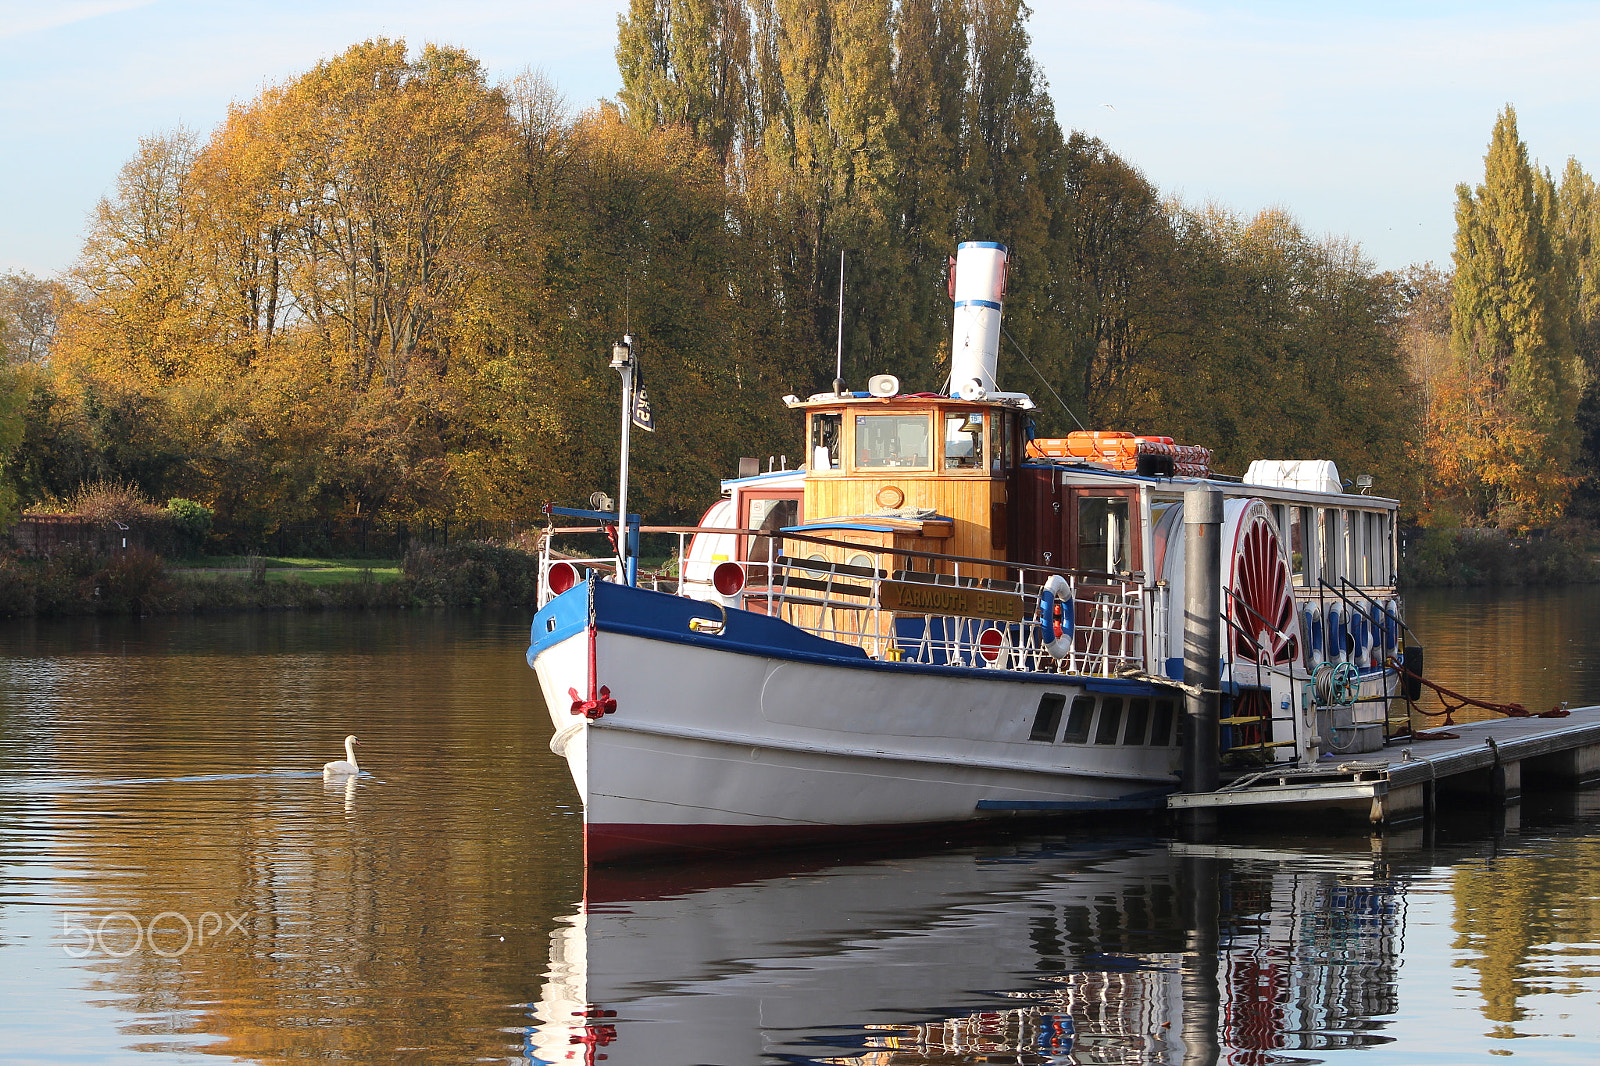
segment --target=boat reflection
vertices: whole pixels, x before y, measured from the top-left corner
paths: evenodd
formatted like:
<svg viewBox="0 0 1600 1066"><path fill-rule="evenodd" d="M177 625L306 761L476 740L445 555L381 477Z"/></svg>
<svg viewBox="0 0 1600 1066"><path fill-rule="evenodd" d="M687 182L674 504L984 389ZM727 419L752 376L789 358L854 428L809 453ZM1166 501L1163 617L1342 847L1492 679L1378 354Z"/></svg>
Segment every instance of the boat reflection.
<svg viewBox="0 0 1600 1066"><path fill-rule="evenodd" d="M696 882L677 885L661 874L628 882L590 880L584 904L559 923L528 1049L533 1062L626 1064L817 1062L887 1066L971 1063L1276 1063L1311 1052L1386 1043L1383 1029L1394 1012L1405 893L1382 856L1363 849L1321 854L1138 842L1091 847L1066 844L874 859L811 869L689 868Z"/></svg>

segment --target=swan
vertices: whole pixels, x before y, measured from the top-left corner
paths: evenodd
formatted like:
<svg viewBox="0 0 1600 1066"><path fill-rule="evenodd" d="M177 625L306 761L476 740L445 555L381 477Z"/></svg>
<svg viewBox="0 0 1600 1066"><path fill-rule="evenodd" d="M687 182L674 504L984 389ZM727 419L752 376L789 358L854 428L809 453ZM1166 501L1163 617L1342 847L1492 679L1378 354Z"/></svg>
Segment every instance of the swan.
<svg viewBox="0 0 1600 1066"><path fill-rule="evenodd" d="M360 773L353 748L359 742L354 735L346 735L345 742L346 759L327 762L323 768L324 778L343 775L355 775Z"/></svg>

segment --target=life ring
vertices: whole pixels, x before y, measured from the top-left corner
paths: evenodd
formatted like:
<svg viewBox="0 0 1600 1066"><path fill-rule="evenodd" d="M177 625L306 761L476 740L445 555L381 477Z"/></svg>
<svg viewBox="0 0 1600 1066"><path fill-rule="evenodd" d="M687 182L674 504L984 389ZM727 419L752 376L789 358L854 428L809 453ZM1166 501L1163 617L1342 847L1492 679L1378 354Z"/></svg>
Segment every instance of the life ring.
<svg viewBox="0 0 1600 1066"><path fill-rule="evenodd" d="M1304 613L1308 635L1308 660L1315 658L1320 660L1324 647L1324 626L1321 613L1312 607L1306 607Z"/></svg>
<svg viewBox="0 0 1600 1066"><path fill-rule="evenodd" d="M1072 652L1074 633L1074 608L1071 585L1060 575L1051 575L1039 593L1037 622L1041 646L1055 658L1066 659Z"/></svg>
<svg viewBox="0 0 1600 1066"><path fill-rule="evenodd" d="M1384 645L1385 654L1392 656L1399 650L1400 640L1400 606L1397 600L1391 599L1385 604Z"/></svg>
<svg viewBox="0 0 1600 1066"><path fill-rule="evenodd" d="M1346 633L1343 629L1341 615L1337 605L1330 605L1327 611L1326 636L1326 651L1327 659L1331 661L1338 661L1343 658Z"/></svg>

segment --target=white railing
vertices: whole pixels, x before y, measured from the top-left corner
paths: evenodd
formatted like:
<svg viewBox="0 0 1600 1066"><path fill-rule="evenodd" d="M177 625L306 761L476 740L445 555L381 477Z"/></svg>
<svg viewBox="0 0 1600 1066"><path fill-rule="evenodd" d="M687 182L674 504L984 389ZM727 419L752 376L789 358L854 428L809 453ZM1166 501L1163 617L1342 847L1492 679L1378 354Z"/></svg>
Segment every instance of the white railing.
<svg viewBox="0 0 1600 1066"><path fill-rule="evenodd" d="M676 574L640 571L639 585L778 617L813 635L862 649L873 658L931 665L1114 677L1126 671L1164 675L1169 596L1165 586L1147 587L1132 577L1028 567L782 534L763 534L776 546L788 539L847 549L850 555L871 558L871 566L780 556L770 562L742 561L744 585L736 594L719 594L707 576L679 581ZM965 614L920 613L884 607L884 583L990 594L1020 609L1009 620ZM1072 593L1075 627L1070 651L1059 657L1047 649L1042 626L1038 623L1040 586L1026 582L1053 574L1064 577ZM616 559L565 555L554 548L556 534L596 530L552 528L546 532L541 551L541 605L549 599L549 568L562 562L615 579ZM654 531L678 535L677 566L687 572L687 540L696 529L671 527ZM1024 583L968 575L998 569L1021 573ZM937 567L940 573L893 568L901 560ZM719 530L710 532L750 534L756 531Z"/></svg>

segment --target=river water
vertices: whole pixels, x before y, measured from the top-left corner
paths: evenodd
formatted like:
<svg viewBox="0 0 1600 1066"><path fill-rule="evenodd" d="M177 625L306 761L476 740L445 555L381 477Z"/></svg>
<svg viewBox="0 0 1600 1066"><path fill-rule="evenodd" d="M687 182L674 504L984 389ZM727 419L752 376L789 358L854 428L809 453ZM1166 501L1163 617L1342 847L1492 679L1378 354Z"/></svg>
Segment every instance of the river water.
<svg viewBox="0 0 1600 1066"><path fill-rule="evenodd" d="M1188 848L1125 825L932 849L646 870L584 882L576 801L526 665L524 612L247 615L210 618L7 623L0 635L0 1061L26 1063L286 1061L674 1064L833 1063L1466 1063L1505 1055L1540 1064L1600 1062L1600 793L1570 794L1382 839L1277 835ZM1474 694L1531 706L1600 700L1600 606L1586 590L1413 596L1412 624L1428 642L1430 673ZM352 732L367 774L347 786L320 777Z"/></svg>

